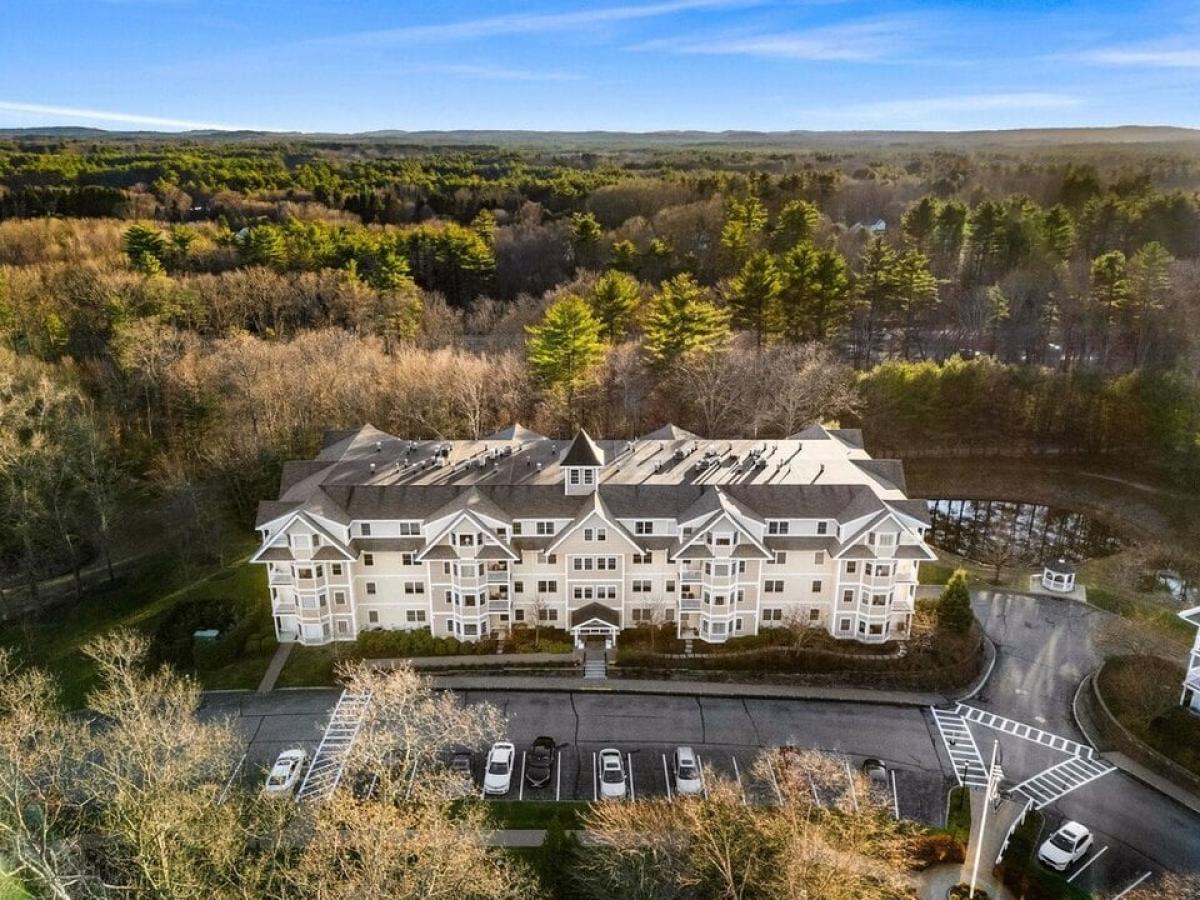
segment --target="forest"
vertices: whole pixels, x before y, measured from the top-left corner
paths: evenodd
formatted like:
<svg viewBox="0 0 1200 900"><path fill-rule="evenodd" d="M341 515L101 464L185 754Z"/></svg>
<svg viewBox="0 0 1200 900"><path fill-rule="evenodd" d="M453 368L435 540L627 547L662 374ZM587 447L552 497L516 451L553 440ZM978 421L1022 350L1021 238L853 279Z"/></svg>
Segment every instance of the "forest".
<svg viewBox="0 0 1200 900"><path fill-rule="evenodd" d="M1200 486L1200 155L1186 145L798 148L623 147L607 150L405 146L400 143L25 139L0 141L0 489L7 514L0 522L0 584L26 584L35 598L38 579L107 556L132 502L182 502L194 529L229 513L246 528L256 501L273 493L282 460L314 452L323 430L366 423L415 437L480 436L514 420L555 435L582 425L613 438L641 433L667 420L706 435L786 435L814 418L864 428L872 453L1043 452L1104 455L1194 491Z"/></svg>

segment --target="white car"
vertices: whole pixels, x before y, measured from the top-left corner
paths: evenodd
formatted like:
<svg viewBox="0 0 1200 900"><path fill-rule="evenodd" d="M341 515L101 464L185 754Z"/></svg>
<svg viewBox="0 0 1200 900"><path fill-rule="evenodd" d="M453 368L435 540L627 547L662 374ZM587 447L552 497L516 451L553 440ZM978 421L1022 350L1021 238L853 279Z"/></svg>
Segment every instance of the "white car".
<svg viewBox="0 0 1200 900"><path fill-rule="evenodd" d="M1038 859L1048 867L1061 872L1083 857L1094 843L1094 836L1086 827L1076 821L1068 821L1043 843L1038 852Z"/></svg>
<svg viewBox="0 0 1200 900"><path fill-rule="evenodd" d="M508 793L510 789L515 759L515 746L509 742L498 742L493 745L487 756L484 779L484 793L492 795L503 795Z"/></svg>
<svg viewBox="0 0 1200 900"><path fill-rule="evenodd" d="M268 775L263 790L264 794L270 796L291 796L298 784L308 758L307 752L300 748L293 748L280 753Z"/></svg>
<svg viewBox="0 0 1200 900"><path fill-rule="evenodd" d="M626 771L623 757L619 750L610 748L599 751L599 765L600 795L601 799L624 799L627 793Z"/></svg>
<svg viewBox="0 0 1200 900"><path fill-rule="evenodd" d="M703 793L703 786L702 775L699 760L691 747L682 746L675 749L672 764L675 786L675 790L678 795L699 795Z"/></svg>

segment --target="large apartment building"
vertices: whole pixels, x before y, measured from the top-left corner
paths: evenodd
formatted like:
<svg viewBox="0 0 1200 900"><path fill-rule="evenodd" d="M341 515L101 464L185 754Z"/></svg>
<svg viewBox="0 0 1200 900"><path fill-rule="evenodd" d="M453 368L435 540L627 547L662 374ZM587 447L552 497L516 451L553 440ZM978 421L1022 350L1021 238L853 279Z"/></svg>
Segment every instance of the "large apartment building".
<svg viewBox="0 0 1200 900"><path fill-rule="evenodd" d="M580 644L646 622L673 622L679 635L713 643L783 625L819 626L838 638L874 642L905 638L910 632L919 563L936 558L923 539L930 520L925 501L907 499L901 462L869 458L859 431L812 426L785 439L703 439L670 425L633 440L593 440L582 430L571 440L553 440L517 425L479 440L405 440L368 425L354 432L329 432L316 459L286 463L278 500L261 502L257 522L263 544L252 560L266 566L278 640L314 644L353 639L363 630L429 628L434 635L472 640L536 621L568 630Z"/></svg>

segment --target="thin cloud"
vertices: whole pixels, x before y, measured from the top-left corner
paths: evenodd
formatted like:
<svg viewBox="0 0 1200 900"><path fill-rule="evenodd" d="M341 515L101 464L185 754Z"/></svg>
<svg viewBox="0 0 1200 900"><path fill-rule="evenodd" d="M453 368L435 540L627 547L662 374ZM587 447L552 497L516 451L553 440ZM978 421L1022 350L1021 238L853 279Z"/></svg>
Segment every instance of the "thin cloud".
<svg viewBox="0 0 1200 900"><path fill-rule="evenodd" d="M1115 49L1097 50L1075 55L1073 58L1079 61L1114 66L1136 66L1170 68L1200 68L1200 49Z"/></svg>
<svg viewBox="0 0 1200 900"><path fill-rule="evenodd" d="M145 115L133 113L26 103L14 101L0 100L0 111L5 111L38 115L74 121L80 120L99 121L182 129L227 130L262 130L233 125Z"/></svg>
<svg viewBox="0 0 1200 900"><path fill-rule="evenodd" d="M501 81L583 81L583 76L574 73L557 71L538 71L486 65L429 63L400 66L396 71L402 74L413 75L445 75L470 79Z"/></svg>
<svg viewBox="0 0 1200 900"><path fill-rule="evenodd" d="M643 42L628 49L647 51L664 51L682 54L709 55L735 55L811 61L868 61L884 59L903 51L912 51L918 30L918 23L909 18L888 17L788 32L764 34L742 34L661 39Z"/></svg>
<svg viewBox="0 0 1200 900"><path fill-rule="evenodd" d="M453 41L501 35L572 30L614 23L667 16L682 12L755 5L762 0L667 0L659 3L613 6L559 13L508 14L433 25L418 25L359 32L307 41L311 45L388 45L413 41Z"/></svg>

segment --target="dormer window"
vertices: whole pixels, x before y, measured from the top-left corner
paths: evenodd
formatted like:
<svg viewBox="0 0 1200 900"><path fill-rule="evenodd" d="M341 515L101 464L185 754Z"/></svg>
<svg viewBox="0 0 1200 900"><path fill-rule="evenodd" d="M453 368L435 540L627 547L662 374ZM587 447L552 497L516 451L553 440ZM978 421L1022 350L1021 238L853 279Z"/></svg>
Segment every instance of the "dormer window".
<svg viewBox="0 0 1200 900"><path fill-rule="evenodd" d="M367 537L371 535L371 525L368 523L360 523L360 532L361 536Z"/></svg>
<svg viewBox="0 0 1200 900"><path fill-rule="evenodd" d="M768 523L768 535L787 535L789 532L790 523L785 520L773 520Z"/></svg>
<svg viewBox="0 0 1200 900"><path fill-rule="evenodd" d="M827 529L828 525L827 521L821 521L816 522L816 533L819 535L823 535L827 534Z"/></svg>

